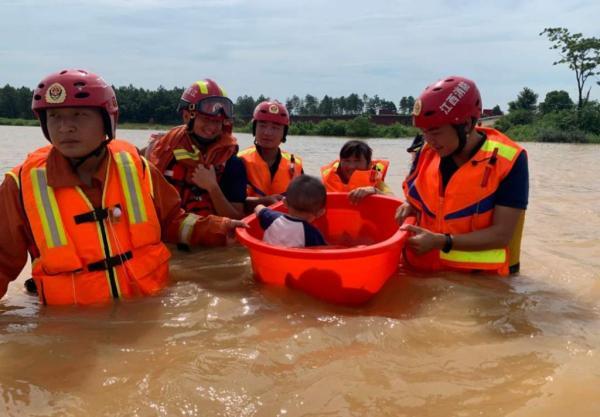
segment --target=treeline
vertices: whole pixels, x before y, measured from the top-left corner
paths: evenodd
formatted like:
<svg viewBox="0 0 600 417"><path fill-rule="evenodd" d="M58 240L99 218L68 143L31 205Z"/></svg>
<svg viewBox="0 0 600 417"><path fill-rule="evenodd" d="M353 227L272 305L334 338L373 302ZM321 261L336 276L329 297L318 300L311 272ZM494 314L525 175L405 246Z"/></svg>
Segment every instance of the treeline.
<svg viewBox="0 0 600 417"><path fill-rule="evenodd" d="M391 101L381 98L377 95L370 97L366 94L360 95L354 93L347 96L333 97L326 95L321 99L309 94L302 98L296 95L286 99L285 104L292 115L311 115L328 116L351 115L373 115L381 113L392 114L410 114L415 100L413 96L404 96L397 105ZM161 86L156 90L150 90L129 85L115 88L120 110L120 121L134 123L174 124L180 123L180 117L175 110L184 88L167 89ZM30 108L33 91L26 87L15 88L7 84L0 89L0 118L9 118L30 119L34 118ZM251 96L245 95L239 97L234 101L235 107L235 115L240 125L246 123L252 116L255 105L268 98L261 95L255 99Z"/></svg>
<svg viewBox="0 0 600 417"><path fill-rule="evenodd" d="M538 104L538 94L526 86L519 94L516 100L509 102L509 113L497 121L494 127L504 132L513 139L524 141L559 142L580 143L600 143L600 105L598 101L586 99L576 104L565 90L557 90L547 93L544 100Z"/></svg>

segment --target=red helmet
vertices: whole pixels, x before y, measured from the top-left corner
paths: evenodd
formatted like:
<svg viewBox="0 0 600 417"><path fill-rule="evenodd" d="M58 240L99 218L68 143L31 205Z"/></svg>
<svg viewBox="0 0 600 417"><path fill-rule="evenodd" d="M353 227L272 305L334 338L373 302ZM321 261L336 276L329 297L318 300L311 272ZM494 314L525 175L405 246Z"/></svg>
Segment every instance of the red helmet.
<svg viewBox="0 0 600 417"><path fill-rule="evenodd" d="M258 104L255 109L253 113L253 117L252 122L261 121L265 121L272 122L286 126L289 126L290 122L289 114L286 108L283 104L276 100L272 101L264 101Z"/></svg>
<svg viewBox="0 0 600 417"><path fill-rule="evenodd" d="M41 123L44 134L50 141L44 117L40 113L49 108L70 107L94 107L102 109L106 114L110 123L106 130L110 137L114 139L118 115L118 106L115 93L112 87L103 80L100 76L84 70L65 70L48 75L39 83L34 91L32 102L32 110Z"/></svg>
<svg viewBox="0 0 600 417"><path fill-rule="evenodd" d="M181 96L177 111L185 109L192 111L197 111L200 113L211 116L216 116L222 114L227 118L233 118L233 104L227 95L224 89L219 86L216 82L210 79L206 79L195 82L186 89Z"/></svg>
<svg viewBox="0 0 600 417"><path fill-rule="evenodd" d="M425 89L415 103L413 110L413 125L419 128L426 129L438 127L446 124L457 125L469 123L473 119L479 119L482 111L482 105L480 93L474 82L463 77L455 76L451 76L440 80L434 84L427 87Z"/></svg>

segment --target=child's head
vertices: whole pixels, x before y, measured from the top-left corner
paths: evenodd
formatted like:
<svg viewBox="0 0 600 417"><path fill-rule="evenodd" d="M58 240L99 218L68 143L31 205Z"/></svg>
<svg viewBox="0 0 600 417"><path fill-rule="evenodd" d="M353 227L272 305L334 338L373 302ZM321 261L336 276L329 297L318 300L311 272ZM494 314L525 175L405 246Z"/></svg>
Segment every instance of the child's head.
<svg viewBox="0 0 600 417"><path fill-rule="evenodd" d="M196 82L189 86L183 93L180 99L177 109L182 115L183 121L187 126L188 130L195 135L197 139L208 141L216 140L223 132L231 132L231 121L233 117L233 104L221 86L211 79L205 79Z"/></svg>
<svg viewBox="0 0 600 417"><path fill-rule="evenodd" d="M104 145L107 137L111 140L115 135L118 113L118 107L114 90L98 75L82 70L64 70L49 75L40 82L35 89L32 101L32 110L39 119L42 130L46 138L64 155L71 158L78 158L86 155Z"/></svg>
<svg viewBox="0 0 600 417"><path fill-rule="evenodd" d="M344 144L340 151L340 164L338 173L344 182L348 182L350 178L355 170L367 170L371 162L372 154L372 150L365 142L357 140L351 140Z"/></svg>
<svg viewBox="0 0 600 417"><path fill-rule="evenodd" d="M300 175L291 181L286 191L285 203L287 206L290 214L303 218L310 221L315 218L323 214L326 203L326 189L319 179L308 175Z"/></svg>

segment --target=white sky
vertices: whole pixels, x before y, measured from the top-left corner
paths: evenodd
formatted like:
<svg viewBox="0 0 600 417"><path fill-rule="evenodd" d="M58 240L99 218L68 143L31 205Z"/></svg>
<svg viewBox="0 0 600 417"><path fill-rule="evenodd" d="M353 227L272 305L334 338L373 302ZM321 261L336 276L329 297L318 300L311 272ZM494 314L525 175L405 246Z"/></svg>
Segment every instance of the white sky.
<svg viewBox="0 0 600 417"><path fill-rule="evenodd" d="M561 26L588 36L600 37L600 0L567 1L548 0L496 1L308 0L106 0L84 1L0 0L0 85L27 86L31 88L48 73L67 68L83 68L101 74L109 83L148 88L186 86L197 79L212 78L224 86L232 98L246 94L256 97L261 94L282 100L293 95L339 96L353 93L375 95L396 102L404 95L417 96L427 84L447 75L461 75L474 79L479 86L486 109L498 104L504 109L523 87L529 86L543 98L548 91L565 88L576 101L576 78L566 65L552 66L558 55L547 39L538 35L546 27ZM600 99L600 86L592 81L592 98Z"/></svg>

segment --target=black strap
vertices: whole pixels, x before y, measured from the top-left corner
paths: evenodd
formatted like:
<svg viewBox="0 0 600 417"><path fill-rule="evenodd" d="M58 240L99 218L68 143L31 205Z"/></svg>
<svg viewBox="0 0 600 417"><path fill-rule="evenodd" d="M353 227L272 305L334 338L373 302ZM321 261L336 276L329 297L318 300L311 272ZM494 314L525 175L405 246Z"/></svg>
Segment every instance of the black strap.
<svg viewBox="0 0 600 417"><path fill-rule="evenodd" d="M84 213L74 216L75 223L78 224L89 222L99 222L104 220L109 217L110 213L110 208L95 208L94 210L86 213ZM119 203L113 207L121 209L121 205Z"/></svg>
<svg viewBox="0 0 600 417"><path fill-rule="evenodd" d="M115 267L124 263L132 258L132 252L130 251L124 252L126 253L116 255L107 259L103 259L103 260L88 264L87 268L90 272L107 270Z"/></svg>
<svg viewBox="0 0 600 417"><path fill-rule="evenodd" d="M99 222L104 220L108 217L109 213L108 208L97 208L92 211L74 216L75 223L78 224L89 222Z"/></svg>

